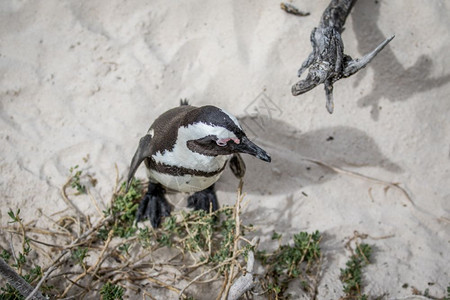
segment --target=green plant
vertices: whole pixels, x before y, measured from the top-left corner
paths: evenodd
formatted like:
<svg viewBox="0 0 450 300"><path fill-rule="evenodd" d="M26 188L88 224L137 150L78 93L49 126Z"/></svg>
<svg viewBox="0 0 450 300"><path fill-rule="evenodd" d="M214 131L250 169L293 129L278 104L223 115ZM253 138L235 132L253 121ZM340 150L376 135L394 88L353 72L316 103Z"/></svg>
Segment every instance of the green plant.
<svg viewBox="0 0 450 300"><path fill-rule="evenodd" d="M221 278L225 281L220 295L227 293L235 280L245 272L243 268L250 252L256 252L256 244L247 240L243 235L253 227L243 225L239 217L242 194L234 207L223 207L212 213L201 211L174 211L171 216L165 218L160 228L156 229L150 227L138 228L135 223L136 210L144 192L141 182L133 179L129 191L125 191L125 183L114 189L110 206L99 220L92 224L90 216L85 216L63 192L66 203L73 208L68 215L60 215L60 220L56 222L60 229L56 236L53 230L45 229L36 234L49 235L53 238L58 238L58 244L52 244L44 239L28 239L26 232L34 225L23 225L19 210L9 212L11 223L15 224L12 230L22 238L22 251L16 254L3 250L0 255L22 273L26 280L35 284L44 276L47 277L39 289L53 299L70 298L93 298L99 291L103 299L122 299L127 291L122 287L129 282L151 298L151 290L144 289L150 283L172 291L186 299L194 299L185 292L187 285L180 289L179 285L185 285L186 279L189 284ZM300 278L303 288L308 289L309 282L306 278L315 267L314 262L320 258L319 237L318 232L313 234L301 233L293 237L293 246L281 245L278 250L264 257L267 269L264 287L270 295L283 296L287 284L291 279ZM34 244L39 242L41 246L33 249L52 254L50 264L44 267L30 265L28 257ZM72 174L62 189L70 185L81 193L84 186L79 182L84 179L77 166L71 169ZM1 288L0 299L23 299L14 288L7 284ZM164 274L170 274L175 268L179 274L170 284L164 280ZM158 249L169 254L172 258L163 261L157 253ZM78 264L83 268L63 269L58 266L68 266ZM155 265L165 271L155 275L154 269ZM274 233L273 238L280 241L282 235ZM292 262L295 266L288 267ZM186 266L181 269L176 266Z"/></svg>
<svg viewBox="0 0 450 300"><path fill-rule="evenodd" d="M100 291L103 300L112 300L123 299L123 296L125 289L120 286L107 282L107 283L103 285Z"/></svg>
<svg viewBox="0 0 450 300"><path fill-rule="evenodd" d="M355 252L346 263L346 268L341 270L340 279L343 284L343 290L346 295L345 299L353 299L364 300L368 298L368 296L362 293L362 269L370 263L370 258L372 253L372 249L370 245L362 243L364 244L357 244Z"/></svg>
<svg viewBox="0 0 450 300"><path fill-rule="evenodd" d="M271 253L264 251L257 251L256 257L266 268L265 279L267 280L263 284L268 291L269 297L276 298L281 298L286 297L285 293L291 280L298 278L302 279L301 284L305 290L309 290L309 285L306 279L308 274L318 265L313 263L319 261L321 256L320 243L321 237L320 232L316 231L310 234L306 232L301 232L293 236L293 246L287 244L283 245L279 245L278 249ZM274 232L271 239L277 240L281 240L281 234Z"/></svg>
<svg viewBox="0 0 450 300"><path fill-rule="evenodd" d="M21 300L25 299L19 292L8 283L5 286L0 288L1 293L0 294L0 299L11 300Z"/></svg>
<svg viewBox="0 0 450 300"><path fill-rule="evenodd" d="M15 262L12 266L18 269L19 274L21 275L23 266L27 263L26 258L29 254L31 250L30 244L29 243L29 239L25 236L24 227L22 221L20 217L20 209L17 209L16 213L15 213L10 209L8 212L9 217L10 215L11 221L8 223L17 223L20 227L23 233L22 246L22 251L18 253Z"/></svg>
<svg viewBox="0 0 450 300"><path fill-rule="evenodd" d="M118 236L122 238L128 238L132 236L136 233L137 229L134 224L138 204L142 197L142 192L141 183L139 180L133 179L128 191L126 193L126 182L122 183L118 193L114 196L111 207L107 210L103 212L106 217L112 214L115 218L114 221L99 229L99 237L104 240L106 240L108 235L109 230L107 228L112 225L112 229L114 230L114 236Z"/></svg>
<svg viewBox="0 0 450 300"><path fill-rule="evenodd" d="M72 258L75 262L77 264L84 266L84 262L85 258L89 256L88 254L88 250L90 249L83 247L77 247L79 248L75 248L72 252Z"/></svg>
<svg viewBox="0 0 450 300"><path fill-rule="evenodd" d="M9 217L12 219L12 220L7 223L20 223L22 220L19 215L20 215L20 208L18 208L15 214L12 210L11 208L8 212Z"/></svg>
<svg viewBox="0 0 450 300"><path fill-rule="evenodd" d="M11 257L11 255L7 250L3 249L2 250L1 254L0 252L0 257L6 262L8 262Z"/></svg>
<svg viewBox="0 0 450 300"><path fill-rule="evenodd" d="M121 244L118 248L118 250L122 251L120 252L126 255L129 255L129 251L131 244L127 243L123 243L125 244Z"/></svg>
<svg viewBox="0 0 450 300"><path fill-rule="evenodd" d="M8 212L8 214L11 220L9 223L18 225L21 231L22 235L22 249L17 254L11 253L4 249L2 251L0 255L6 263L14 256L14 262L10 265L16 269L18 274L30 284L36 282L42 278L43 274L41 267L36 265L34 267L30 265L27 258L32 250L30 246L30 239L26 237L25 231L25 227L22 222L22 218L20 216L20 208L14 213L11 208ZM0 299L17 300L25 298L17 290L8 283L5 286L0 288ZM46 285L42 287L48 288Z"/></svg>
<svg viewBox="0 0 450 300"><path fill-rule="evenodd" d="M233 211L233 207L224 207L217 211L210 213L203 211L181 211L177 214L165 218L160 229L156 230L150 230L147 228L139 229L138 237L140 242L143 247L175 247L183 252L200 253L202 258L201 259L204 263L210 262L214 264L219 264L232 256L232 247L234 240L235 223L232 217Z"/></svg>
<svg viewBox="0 0 450 300"><path fill-rule="evenodd" d="M80 167L77 165L75 166L70 168L69 170L71 174L70 184L72 188L76 189L79 195L80 194L85 194L86 192L86 186L81 184L80 182L80 178L82 174L82 171L77 169Z"/></svg>

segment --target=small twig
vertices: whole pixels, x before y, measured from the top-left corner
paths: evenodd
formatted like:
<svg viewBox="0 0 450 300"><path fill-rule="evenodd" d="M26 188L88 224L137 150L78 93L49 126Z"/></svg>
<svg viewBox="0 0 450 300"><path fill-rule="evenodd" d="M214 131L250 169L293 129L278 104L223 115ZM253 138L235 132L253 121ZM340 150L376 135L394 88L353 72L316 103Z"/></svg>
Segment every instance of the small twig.
<svg viewBox="0 0 450 300"><path fill-rule="evenodd" d="M223 261L223 262L212 268L207 270L204 272L200 274L190 281L184 288L180 290L179 294L179 298L184 297L184 291L191 285L199 279L204 276L215 270L220 268L226 265L234 259L235 257L233 256Z"/></svg>
<svg viewBox="0 0 450 300"><path fill-rule="evenodd" d="M119 176L119 172L117 164L115 163L114 165L116 173L115 184L114 191L115 193L118 192L119 180L120 180Z"/></svg>
<svg viewBox="0 0 450 300"><path fill-rule="evenodd" d="M87 190L87 194L88 194L91 201L94 205L94 208L95 206L97 212L100 217L103 217L103 214L96 200L92 195L89 189Z"/></svg>
<svg viewBox="0 0 450 300"><path fill-rule="evenodd" d="M280 3L280 8L286 12L297 16L307 16L311 14L308 12L304 12L297 9L294 5L287 3Z"/></svg>
<svg viewBox="0 0 450 300"><path fill-rule="evenodd" d="M64 213L69 210L69 208L65 208L62 210L58 211L51 214L50 216L54 216Z"/></svg>
<svg viewBox="0 0 450 300"><path fill-rule="evenodd" d="M78 215L84 216L83 212L75 205L72 202L68 197L66 191L67 188L71 182L73 178L71 175L61 189L61 194L63 198L63 199L66 203L67 204L78 213Z"/></svg>
<svg viewBox="0 0 450 300"><path fill-rule="evenodd" d="M439 298L435 298L427 296L416 295L413 295L404 297L396 298L390 298L387 300L415 300L419 299L428 300L433 299L437 299ZM444 297L443 299L445 299Z"/></svg>
<svg viewBox="0 0 450 300"><path fill-rule="evenodd" d="M70 252L70 249L79 244L80 241L84 239L91 234L95 232L99 228L112 219L112 216L110 216L98 222L98 223L87 231L83 233L80 237L67 246L65 248L60 254L50 265L47 269L44 275L41 279L36 287L37 288L39 288L43 283L50 275L52 272L56 270L58 266L65 262L63 261L59 262L64 256Z"/></svg>
<svg viewBox="0 0 450 300"><path fill-rule="evenodd" d="M350 244L357 239L363 240L367 238L368 236L368 234L362 233L362 234L355 230L353 233L353 236L349 238L349 239L345 244L345 248L347 248L353 255L354 253L353 249ZM357 244L356 241L355 243Z"/></svg>
<svg viewBox="0 0 450 300"><path fill-rule="evenodd" d="M47 219L53 224L59 228L64 231L69 235L72 236L72 235L68 229L58 224L59 223L55 221L44 213L43 211L42 213L42 209L38 209L39 213Z"/></svg>
<svg viewBox="0 0 450 300"><path fill-rule="evenodd" d="M61 194L63 198L63 199L66 203L67 204L77 212L77 218L79 227L79 231L78 235L79 237L82 233L81 223L80 216L84 217L85 220L87 220L87 218L85 214L75 205L72 202L68 197L66 192L66 188L68 187L74 177L70 176L66 182L63 186L61 190Z"/></svg>
<svg viewBox="0 0 450 300"><path fill-rule="evenodd" d="M228 276L228 280L224 293L224 298L226 299L228 298L228 294L232 284L232 282L234 278L234 267L236 263L235 257L237 252L238 247L238 243L240 235L240 205L243 198L242 194L243 180L241 179L239 184L238 191L237 199L235 205L234 213L235 223L235 233L233 249L233 259L230 268Z"/></svg>
<svg viewBox="0 0 450 300"><path fill-rule="evenodd" d="M439 220L437 221L440 221L450 223L450 219L446 217L441 217L437 219Z"/></svg>
<svg viewBox="0 0 450 300"><path fill-rule="evenodd" d="M29 238L31 246L32 244L35 251L40 253L44 256L47 257L48 260L51 260L52 258L51 253L49 253L48 249L43 249L39 243L36 243L34 242Z"/></svg>
<svg viewBox="0 0 450 300"><path fill-rule="evenodd" d="M152 296L152 295L145 291L143 291L143 299L145 300L145 296L147 296L151 298L153 300L158 300Z"/></svg>
<svg viewBox="0 0 450 300"><path fill-rule="evenodd" d="M56 235L67 236L71 236L71 234L60 232L46 230L44 229L30 227L26 229L29 232L41 234L50 235ZM5 231L17 234L20 234L17 228L15 227L9 226L5 226L7 227L0 227L0 229Z"/></svg>
<svg viewBox="0 0 450 300"><path fill-rule="evenodd" d="M83 272L68 271L70 272L59 273L55 275L47 277L49 278L47 279L52 279L64 276L71 275L78 275L82 273Z"/></svg>
<svg viewBox="0 0 450 300"><path fill-rule="evenodd" d="M29 300L34 298L32 298L37 292L38 294L39 289L41 286L49 276L61 263L57 264L54 264L50 267L47 270L44 275L33 290L27 297L25 300ZM53 262L57 262L64 256L68 253L68 251L60 254L60 256Z"/></svg>
<svg viewBox="0 0 450 300"><path fill-rule="evenodd" d="M222 297L222 295L226 287L228 280L228 272L225 271L225 273L223 283L220 290L218 295L217 296L215 300L220 300Z"/></svg>
<svg viewBox="0 0 450 300"><path fill-rule="evenodd" d="M98 221L98 223L94 226L85 232L76 240L71 244L76 244L80 241L84 239L88 236L96 232L101 227L106 223L112 220L113 219L113 215L109 215L109 216Z"/></svg>
<svg viewBox="0 0 450 300"><path fill-rule="evenodd" d="M199 284L205 284L210 283L214 281L217 281L219 279L220 273L221 272L217 272L212 278L205 280L197 280L196 283Z"/></svg>
<svg viewBox="0 0 450 300"><path fill-rule="evenodd" d="M365 264L370 264L370 261L369 260L364 253L361 248L360 244L357 242L356 241L356 246L359 251L360 255L365 259L363 260L367 263Z"/></svg>
<svg viewBox="0 0 450 300"><path fill-rule="evenodd" d="M72 281L74 282L71 281L72 284L67 287L64 291L61 297L65 297L70 290L73 286L75 284L93 270L96 269L98 264L99 264L103 257L111 241L113 234L113 230L112 228L108 234L108 237L102 250L95 264L90 267L84 272L78 276Z"/></svg>
<svg viewBox="0 0 450 300"><path fill-rule="evenodd" d="M87 285L88 288L90 289L92 282L97 275L98 272L101 266L108 257L103 257L104 253L103 253L98 257L102 259L100 260L98 260L96 264L95 268L92 274L90 274L90 280ZM105 250L106 248L102 249Z"/></svg>
<svg viewBox="0 0 450 300"><path fill-rule="evenodd" d="M17 265L18 265L18 261L17 256L16 256L14 247L12 239L12 233L10 233L10 238L9 243L12 255L16 264Z"/></svg>
<svg viewBox="0 0 450 300"><path fill-rule="evenodd" d="M60 245L52 244L44 242L31 238L27 237L27 238L29 241L34 243L43 245L48 247L57 248L64 248L64 247ZM20 234L21 233L12 231L9 233L11 233L15 234L20 235Z"/></svg>
<svg viewBox="0 0 450 300"><path fill-rule="evenodd" d="M87 287L80 284L81 283L76 282L68 277L65 276L65 279L68 281L73 285L75 285L80 288L84 290L83 293L87 290Z"/></svg>
<svg viewBox="0 0 450 300"><path fill-rule="evenodd" d="M303 160L311 162L322 166L330 169L338 173L344 174L370 181L375 183L384 185L398 190L402 192L402 193L413 206L415 206L414 202L413 201L405 189L401 187L398 183L394 183L385 181L375 178L364 175L356 172L345 170L327 163L313 159L307 158L303 158Z"/></svg>
<svg viewBox="0 0 450 300"><path fill-rule="evenodd" d="M24 226L20 217L18 217L18 222L21 230L22 236L22 249L25 249L26 245L26 239L27 241L26 232ZM22 265L20 265L19 268L19 274L21 274L22 269Z"/></svg>
<svg viewBox="0 0 450 300"><path fill-rule="evenodd" d="M369 238L373 240L378 240L387 239L395 237L395 234L391 234L389 235L377 237L375 237L368 235Z"/></svg>
<svg viewBox="0 0 450 300"><path fill-rule="evenodd" d="M180 295L181 290L180 290L157 279L152 277L147 276L143 276L141 277L129 277L128 279L132 281L133 282L146 279L147 280L156 284L160 286L176 293L179 295ZM187 298L183 295L180 296L184 299Z"/></svg>
<svg viewBox="0 0 450 300"><path fill-rule="evenodd" d="M320 275L321 277L323 258L322 253L320 253L319 261L316 268L317 272L315 273L313 279L312 279L314 286L313 284L311 299L315 300L318 294L318 289L320 281Z"/></svg>

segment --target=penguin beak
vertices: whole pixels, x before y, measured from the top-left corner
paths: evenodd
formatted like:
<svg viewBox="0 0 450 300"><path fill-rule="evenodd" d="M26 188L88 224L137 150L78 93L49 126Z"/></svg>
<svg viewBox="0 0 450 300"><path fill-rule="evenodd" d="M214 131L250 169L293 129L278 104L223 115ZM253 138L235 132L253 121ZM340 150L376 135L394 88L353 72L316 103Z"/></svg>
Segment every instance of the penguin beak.
<svg viewBox="0 0 450 300"><path fill-rule="evenodd" d="M271 157L261 148L252 142L246 137L242 137L240 143L235 145L235 148L236 152L244 153L249 154L255 157L267 162L271 162Z"/></svg>

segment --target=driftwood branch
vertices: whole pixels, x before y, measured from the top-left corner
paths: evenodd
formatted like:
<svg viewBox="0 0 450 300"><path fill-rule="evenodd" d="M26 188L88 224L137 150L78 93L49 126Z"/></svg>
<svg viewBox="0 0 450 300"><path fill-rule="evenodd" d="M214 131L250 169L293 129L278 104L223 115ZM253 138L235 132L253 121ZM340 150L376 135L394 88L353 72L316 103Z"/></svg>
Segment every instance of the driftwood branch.
<svg viewBox="0 0 450 300"><path fill-rule="evenodd" d="M24 297L26 297L31 294L34 293L31 299L39 299L37 300L45 299L39 291L34 291L34 288L27 282L18 274L0 257L0 274Z"/></svg>
<svg viewBox="0 0 450 300"><path fill-rule="evenodd" d="M333 84L340 79L348 77L354 74L366 66L395 36L392 36L384 41L372 51L360 59L353 59L348 55L344 54L344 45L341 37L346 19L357 0L333 0L325 10L322 16L318 27L314 28L311 33L310 40L312 45L313 51L303 63L298 72L299 78L307 68L309 73L304 80L301 80L292 86L292 94L295 96L305 93L320 84L324 84L326 96L326 107L329 113L332 113L334 109L333 96Z"/></svg>
<svg viewBox="0 0 450 300"><path fill-rule="evenodd" d="M233 284L230 288L228 295L227 300L235 300L239 299L242 295L251 289L255 286L253 273L254 259L254 254L251 249L248 253L248 259L247 263L246 272L238 278L237 278Z"/></svg>

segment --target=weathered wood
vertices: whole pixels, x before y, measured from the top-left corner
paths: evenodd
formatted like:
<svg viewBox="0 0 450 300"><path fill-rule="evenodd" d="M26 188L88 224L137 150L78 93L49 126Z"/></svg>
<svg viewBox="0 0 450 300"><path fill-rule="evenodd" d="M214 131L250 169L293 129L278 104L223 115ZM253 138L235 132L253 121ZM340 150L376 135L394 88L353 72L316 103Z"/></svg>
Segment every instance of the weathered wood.
<svg viewBox="0 0 450 300"><path fill-rule="evenodd" d="M6 279L9 283L12 286L24 297L29 296L33 292L34 288L27 282L18 274L0 257L0 275ZM32 299L40 300L45 299L39 291L37 290L31 298Z"/></svg>
<svg viewBox="0 0 450 300"><path fill-rule="evenodd" d="M313 51L303 63L297 74L299 78L307 68L309 73L304 80L301 80L292 86L292 95L297 96L306 92L323 83L325 88L326 98L326 107L329 113L332 113L334 109L333 96L333 84L340 79L348 77L354 74L366 66L395 36L392 36L384 41L372 51L360 59L353 59L348 55L344 54L344 45L341 37L346 19L357 0L332 0L322 15L319 26L313 29L311 33L310 40L312 45Z"/></svg>

